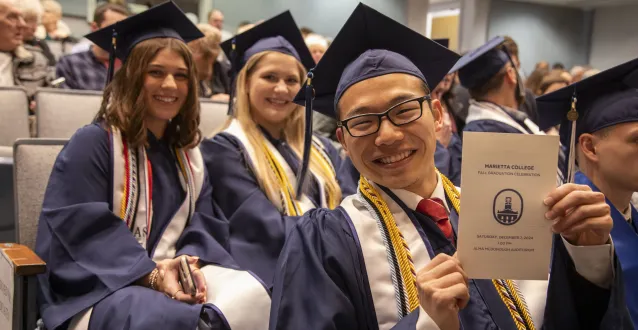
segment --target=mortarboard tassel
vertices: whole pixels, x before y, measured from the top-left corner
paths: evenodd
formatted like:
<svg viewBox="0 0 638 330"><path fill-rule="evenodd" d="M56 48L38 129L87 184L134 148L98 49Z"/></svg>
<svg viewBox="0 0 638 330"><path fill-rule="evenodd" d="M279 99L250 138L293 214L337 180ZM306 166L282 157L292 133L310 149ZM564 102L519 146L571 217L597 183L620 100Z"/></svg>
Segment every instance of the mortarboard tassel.
<svg viewBox="0 0 638 330"><path fill-rule="evenodd" d="M233 110L235 93L236 85L237 69L237 64L236 39L233 37L232 42L230 57L231 67L228 74L229 74L231 83L231 87L229 93L229 101L227 113L228 116L234 116L234 112Z"/></svg>
<svg viewBox="0 0 638 330"><path fill-rule="evenodd" d="M112 40L111 47L109 55L109 66L108 66L106 83L105 88L110 83L113 77L114 73L114 68L116 56L115 51L116 53L116 45L117 33L115 29L113 29L112 36Z"/></svg>
<svg viewBox="0 0 638 330"><path fill-rule="evenodd" d="M314 90L312 84L312 80L314 76L311 68L307 75L307 83L305 89L305 126L304 139L302 163L297 174L297 186L295 191L297 199L300 199L303 191L303 187L308 167L311 150L311 144L313 132L313 106Z"/></svg>
<svg viewBox="0 0 638 330"><path fill-rule="evenodd" d="M565 178L567 183L574 183L575 167L575 156L576 152L575 148L576 136L576 126L577 120L579 116L576 110L576 106L577 100L575 93L573 94L571 108L567 114L567 118L571 123L571 132L569 146L569 151L567 166L567 174Z"/></svg>

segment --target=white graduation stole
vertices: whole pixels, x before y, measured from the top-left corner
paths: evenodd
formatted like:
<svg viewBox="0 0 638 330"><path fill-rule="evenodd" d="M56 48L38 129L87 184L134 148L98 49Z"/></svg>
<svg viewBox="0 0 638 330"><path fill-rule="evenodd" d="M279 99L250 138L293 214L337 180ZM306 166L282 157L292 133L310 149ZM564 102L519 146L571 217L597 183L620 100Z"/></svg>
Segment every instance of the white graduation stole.
<svg viewBox="0 0 638 330"><path fill-rule="evenodd" d="M153 230L152 183L152 167L147 157L144 146L140 146L136 150L129 148L128 143L122 139L121 132L115 127L111 127L110 136L113 159L113 184L112 211L126 223L140 245L147 249L147 243L150 231ZM176 148L175 153L181 186L187 193L184 201L167 226L158 242L152 257L154 261L174 258L176 251L176 243L191 217L195 209L195 204L202 188L204 177L204 167L202 158L198 148L187 150L180 148Z"/></svg>

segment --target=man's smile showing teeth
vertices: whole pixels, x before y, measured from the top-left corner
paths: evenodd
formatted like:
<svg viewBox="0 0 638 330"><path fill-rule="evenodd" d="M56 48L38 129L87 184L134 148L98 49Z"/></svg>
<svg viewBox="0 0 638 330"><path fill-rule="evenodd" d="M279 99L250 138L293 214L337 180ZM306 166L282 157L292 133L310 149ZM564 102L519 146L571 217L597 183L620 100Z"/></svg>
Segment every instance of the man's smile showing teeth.
<svg viewBox="0 0 638 330"><path fill-rule="evenodd" d="M176 101L177 99L177 97L172 97L158 96L154 96L154 99L164 103L172 103Z"/></svg>
<svg viewBox="0 0 638 330"><path fill-rule="evenodd" d="M392 164L403 160L407 158L413 154L415 150L409 150L411 151L406 151L401 153L390 156L380 158L374 161L377 161L384 164Z"/></svg>

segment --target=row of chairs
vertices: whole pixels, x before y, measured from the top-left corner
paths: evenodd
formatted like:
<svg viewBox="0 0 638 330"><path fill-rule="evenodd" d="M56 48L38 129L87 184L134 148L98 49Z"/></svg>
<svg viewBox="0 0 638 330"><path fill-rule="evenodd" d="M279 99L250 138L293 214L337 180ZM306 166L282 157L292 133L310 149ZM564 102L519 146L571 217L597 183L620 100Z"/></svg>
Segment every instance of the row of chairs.
<svg viewBox="0 0 638 330"><path fill-rule="evenodd" d="M102 101L102 92L96 91L85 91L42 88L35 93L36 137L43 138L70 138L76 130L90 123L99 109ZM29 104L25 89L18 87L0 87L0 139L0 150L0 156L11 157L11 147L17 139L30 137L28 112ZM224 123L227 117L227 103L218 102L205 99L200 101L201 113L200 128L205 137Z"/></svg>
<svg viewBox="0 0 638 330"><path fill-rule="evenodd" d="M36 302L37 290L37 284L35 276L45 271L46 264L32 251L34 250L38 223L45 191L56 157L68 139L36 139L20 139L15 142L13 149L13 170L15 205L15 243L0 243L0 286L8 289L8 294L0 296L0 308L6 308L9 313L0 313L0 329L23 330L36 328L38 314Z"/></svg>

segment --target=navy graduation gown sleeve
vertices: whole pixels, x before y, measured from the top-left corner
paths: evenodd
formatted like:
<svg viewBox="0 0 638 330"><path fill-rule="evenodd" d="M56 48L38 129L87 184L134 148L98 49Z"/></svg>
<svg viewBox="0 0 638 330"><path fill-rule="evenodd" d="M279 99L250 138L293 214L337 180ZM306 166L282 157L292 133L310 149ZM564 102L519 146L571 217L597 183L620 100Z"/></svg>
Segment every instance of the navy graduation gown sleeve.
<svg viewBox="0 0 638 330"><path fill-rule="evenodd" d="M521 132L513 127L504 123L494 120L478 120L467 123L464 128L464 131L481 132L507 133L511 133L520 134Z"/></svg>
<svg viewBox="0 0 638 330"><path fill-rule="evenodd" d="M283 216L267 197L252 174L243 155L245 151L238 140L232 136L224 133L216 135L213 139L204 140L200 146L207 169L211 185L214 189L212 193L213 198L228 220L230 227L230 251L233 258L242 268L253 272L270 288L272 284L275 266L287 234L296 222L299 217Z"/></svg>
<svg viewBox="0 0 638 330"><path fill-rule="evenodd" d="M339 207L332 211L317 209L307 212L290 234L277 265L272 300L270 323L270 330L296 329L373 329L377 328L375 315L368 289L367 276L362 268L363 260L352 233L344 210Z"/></svg>
<svg viewBox="0 0 638 330"><path fill-rule="evenodd" d="M72 316L93 305L105 297L137 280L154 269L155 265L144 248L135 239L124 222L110 211L109 203L110 187L110 170L109 141L107 132L97 125L92 125L79 129L60 153L54 165L45 194L38 229L35 252L47 263L47 271L38 277L40 310L47 329L55 329L69 320Z"/></svg>
<svg viewBox="0 0 638 330"><path fill-rule="evenodd" d="M342 158L339 152L329 140L321 136L316 135L322 143L332 163L336 173L336 178L342 192L342 196L345 197L356 193L357 189L358 175L354 181L351 174L349 166L346 162L350 162L349 158L346 160Z"/></svg>
<svg viewBox="0 0 638 330"><path fill-rule="evenodd" d="M588 281L578 274L560 236L554 235L553 261L552 261L543 328L548 329L634 329L625 303L623 282L621 269L618 260L614 256L614 279L610 289L603 289Z"/></svg>

